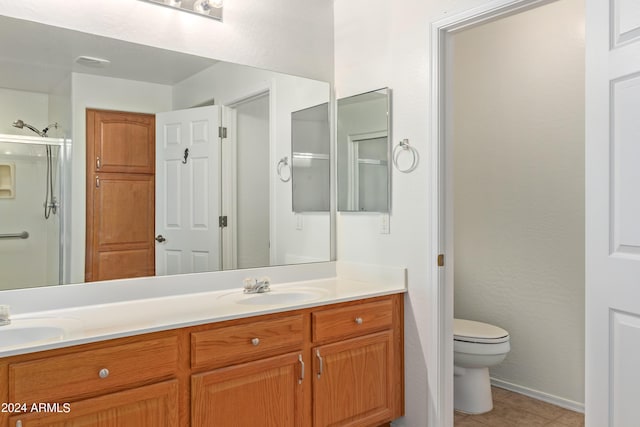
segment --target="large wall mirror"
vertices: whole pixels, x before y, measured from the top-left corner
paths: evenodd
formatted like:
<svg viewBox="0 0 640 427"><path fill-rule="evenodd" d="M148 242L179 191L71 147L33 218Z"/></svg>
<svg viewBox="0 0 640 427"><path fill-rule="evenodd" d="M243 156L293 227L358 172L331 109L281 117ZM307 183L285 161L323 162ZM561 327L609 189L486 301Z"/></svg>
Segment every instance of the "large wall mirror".
<svg viewBox="0 0 640 427"><path fill-rule="evenodd" d="M369 212L380 212L385 213L390 211L390 90L385 88L337 100L337 175L338 211Z"/></svg>
<svg viewBox="0 0 640 427"><path fill-rule="evenodd" d="M180 53L16 19L0 16L0 257L0 290L143 276L178 274L323 261L330 261L330 212L294 212L292 208L292 183L278 179L278 160L292 155L292 113L330 102L330 87L328 83ZM329 132L312 136L318 141L329 145ZM329 195L328 173L325 182L315 183Z"/></svg>

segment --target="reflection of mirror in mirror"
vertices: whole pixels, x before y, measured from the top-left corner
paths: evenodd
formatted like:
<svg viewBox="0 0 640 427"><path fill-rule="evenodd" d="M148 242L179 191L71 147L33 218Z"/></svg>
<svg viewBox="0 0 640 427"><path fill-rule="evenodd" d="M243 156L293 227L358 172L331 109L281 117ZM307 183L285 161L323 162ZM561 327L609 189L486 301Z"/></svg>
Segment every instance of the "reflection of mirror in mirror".
<svg viewBox="0 0 640 427"><path fill-rule="evenodd" d="M330 208L330 184L329 177L330 169L329 154L330 150L329 125L329 113L328 102L323 104L292 113L292 176L293 198L292 203L294 212L328 212Z"/></svg>
<svg viewBox="0 0 640 427"><path fill-rule="evenodd" d="M338 116L337 134L338 211L377 212L390 212L390 137L389 133L390 113L390 92L387 88L338 100L337 112Z"/></svg>
<svg viewBox="0 0 640 427"><path fill-rule="evenodd" d="M28 231L29 239L0 239L0 290L85 281L86 264L93 266L89 280L159 274L174 274L330 260L330 214L301 219L291 211L291 188L280 181L277 172L278 159L291 155L291 113L329 101L328 83L120 41L22 20L0 17L0 135L0 165L11 163L15 198L0 197L0 235ZM48 163L58 210L46 220L43 214ZM60 128L49 130L46 141L27 129L11 126L18 118L38 129L57 121ZM56 145L48 162L44 142L52 144L60 138L72 141L65 155ZM82 55L109 60L99 67L72 61ZM122 139L120 135L134 135L140 139ZM145 206L125 214L127 207ZM141 259L147 260L142 268L134 264Z"/></svg>

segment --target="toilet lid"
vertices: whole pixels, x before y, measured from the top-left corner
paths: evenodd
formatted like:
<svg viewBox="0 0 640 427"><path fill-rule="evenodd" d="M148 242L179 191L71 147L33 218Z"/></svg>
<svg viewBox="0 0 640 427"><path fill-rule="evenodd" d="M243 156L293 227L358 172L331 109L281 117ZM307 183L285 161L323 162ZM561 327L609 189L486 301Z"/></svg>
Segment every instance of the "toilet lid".
<svg viewBox="0 0 640 427"><path fill-rule="evenodd" d="M467 342L488 343L501 343L509 340L509 335L507 331L499 327L485 323L461 319L454 319L454 340Z"/></svg>

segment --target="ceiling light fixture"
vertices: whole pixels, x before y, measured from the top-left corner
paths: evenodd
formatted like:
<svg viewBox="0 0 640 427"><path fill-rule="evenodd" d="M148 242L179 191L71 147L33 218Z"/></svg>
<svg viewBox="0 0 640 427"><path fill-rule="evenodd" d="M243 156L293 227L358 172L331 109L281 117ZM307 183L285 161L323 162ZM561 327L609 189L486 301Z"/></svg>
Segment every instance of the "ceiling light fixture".
<svg viewBox="0 0 640 427"><path fill-rule="evenodd" d="M176 9L208 17L219 20L222 20L223 0L142 0L144 1L170 7Z"/></svg>

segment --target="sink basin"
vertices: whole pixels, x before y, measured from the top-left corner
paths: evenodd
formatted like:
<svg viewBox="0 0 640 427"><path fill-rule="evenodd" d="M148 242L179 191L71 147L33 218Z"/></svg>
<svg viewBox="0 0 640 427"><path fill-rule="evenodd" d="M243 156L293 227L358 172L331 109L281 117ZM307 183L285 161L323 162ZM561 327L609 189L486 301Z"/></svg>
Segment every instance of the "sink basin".
<svg viewBox="0 0 640 427"><path fill-rule="evenodd" d="M57 327L40 326L42 327L21 327L4 330L5 329L0 330L0 342L4 346L10 346L21 345L37 341L54 341L64 339L64 329Z"/></svg>
<svg viewBox="0 0 640 427"><path fill-rule="evenodd" d="M237 291L223 295L219 298L227 299L236 304L249 305L277 305L301 303L313 301L321 298L326 295L324 291L317 289L272 289L271 291L263 293L247 294Z"/></svg>
<svg viewBox="0 0 640 427"><path fill-rule="evenodd" d="M38 319L13 319L10 325L0 326L0 348L9 347L33 345L63 340L68 332L80 322L71 319L49 318L40 318Z"/></svg>

